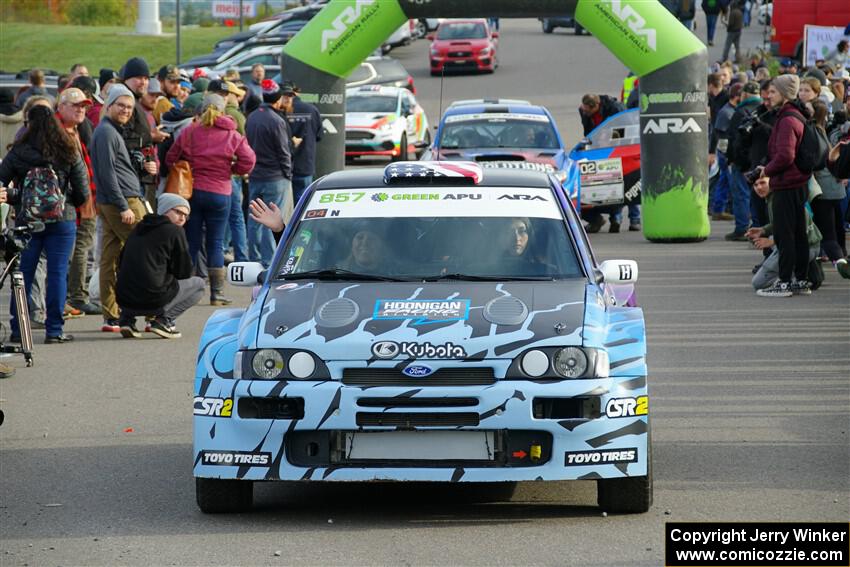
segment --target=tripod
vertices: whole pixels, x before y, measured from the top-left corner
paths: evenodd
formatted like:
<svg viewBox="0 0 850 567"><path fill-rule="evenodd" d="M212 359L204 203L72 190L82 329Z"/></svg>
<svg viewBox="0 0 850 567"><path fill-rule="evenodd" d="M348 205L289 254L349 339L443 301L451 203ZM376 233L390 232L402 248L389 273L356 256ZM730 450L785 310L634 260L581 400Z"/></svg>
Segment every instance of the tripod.
<svg viewBox="0 0 850 567"><path fill-rule="evenodd" d="M27 225L5 230L3 235L6 241L6 250L7 264L0 277L0 290L11 275L12 293L17 310L20 341L20 345L0 343L0 352L8 353L23 354L28 367L33 366L33 342L31 324L29 314L28 303L23 274L19 268L20 252L25 248L31 234L37 227Z"/></svg>

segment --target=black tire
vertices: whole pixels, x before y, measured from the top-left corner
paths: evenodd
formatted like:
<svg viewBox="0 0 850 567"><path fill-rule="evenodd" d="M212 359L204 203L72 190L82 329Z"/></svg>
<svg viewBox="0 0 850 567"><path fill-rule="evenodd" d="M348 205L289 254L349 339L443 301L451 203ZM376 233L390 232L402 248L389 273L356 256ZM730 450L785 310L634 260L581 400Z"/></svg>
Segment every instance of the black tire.
<svg viewBox="0 0 850 567"><path fill-rule="evenodd" d="M554 27L548 19L544 19L543 21L542 19L542 29L543 33L550 34L554 31Z"/></svg>
<svg viewBox="0 0 850 567"><path fill-rule="evenodd" d="M427 24L424 20L421 19L416 21L415 28L417 38L423 38L427 35L428 31Z"/></svg>
<svg viewBox="0 0 850 567"><path fill-rule="evenodd" d="M651 436L648 430L647 439L647 476L629 477L610 479L602 479L597 481L597 499L599 507L607 512L618 513L645 513L651 508L653 499L652 455Z"/></svg>
<svg viewBox="0 0 850 567"><path fill-rule="evenodd" d="M576 23L574 25L574 33L577 37L578 36L584 35L584 29L580 24Z"/></svg>
<svg viewBox="0 0 850 567"><path fill-rule="evenodd" d="M251 510L253 499L253 481L224 479L196 478L196 501L202 512L210 514L219 513L230 513L245 512Z"/></svg>
<svg viewBox="0 0 850 567"><path fill-rule="evenodd" d="M406 161L408 158L408 151L407 138L406 133L403 133L400 142L399 150L399 154L393 157L391 161Z"/></svg>

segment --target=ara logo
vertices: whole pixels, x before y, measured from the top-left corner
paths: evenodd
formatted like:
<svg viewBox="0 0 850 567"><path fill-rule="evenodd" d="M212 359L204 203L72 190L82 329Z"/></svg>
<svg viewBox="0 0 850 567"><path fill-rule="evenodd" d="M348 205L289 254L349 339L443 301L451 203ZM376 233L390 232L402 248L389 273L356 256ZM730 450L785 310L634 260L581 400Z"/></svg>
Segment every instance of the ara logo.
<svg viewBox="0 0 850 567"><path fill-rule="evenodd" d="M407 376L415 378L418 377L424 377L428 376L434 372L434 369L427 366L421 365L414 365L406 367L406 368L401 372Z"/></svg>
<svg viewBox="0 0 850 567"><path fill-rule="evenodd" d="M645 37L647 44L652 51L656 51L656 30L651 28L646 28L646 20L630 5L624 3L623 0L603 0L610 5L610 7L615 16L637 35Z"/></svg>
<svg viewBox="0 0 850 567"><path fill-rule="evenodd" d="M507 194L499 196L497 200L512 200L535 201L545 201L546 199L539 195L517 194Z"/></svg>
<svg viewBox="0 0 850 567"><path fill-rule="evenodd" d="M690 132L701 133L702 131L695 119L691 118L686 119L675 117L668 117L670 118L651 119L647 122L643 130L644 134L684 133Z"/></svg>
<svg viewBox="0 0 850 567"><path fill-rule="evenodd" d="M327 51L331 41L339 39L347 30L353 24L360 18L364 7L375 4L377 0L356 0L353 7L351 6L346 7L332 22L332 29L323 30L321 37L321 52Z"/></svg>
<svg viewBox="0 0 850 567"><path fill-rule="evenodd" d="M392 359L399 353L400 347L398 343L391 341L380 341L373 344L372 349L372 353L375 357L383 359Z"/></svg>

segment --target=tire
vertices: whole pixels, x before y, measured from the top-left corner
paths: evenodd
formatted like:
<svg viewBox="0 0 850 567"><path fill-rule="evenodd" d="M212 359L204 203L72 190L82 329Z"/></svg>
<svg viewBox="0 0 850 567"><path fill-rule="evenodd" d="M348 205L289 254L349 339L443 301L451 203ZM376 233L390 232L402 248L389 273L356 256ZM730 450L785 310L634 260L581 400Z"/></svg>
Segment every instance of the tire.
<svg viewBox="0 0 850 567"><path fill-rule="evenodd" d="M418 38L423 38L428 34L427 25L423 20L417 20L415 27L415 31Z"/></svg>
<svg viewBox="0 0 850 567"><path fill-rule="evenodd" d="M208 514L245 512L251 510L253 498L253 481L203 478L197 477L196 482L196 498L197 504L201 511Z"/></svg>
<svg viewBox="0 0 850 567"><path fill-rule="evenodd" d="M576 23L574 23L574 33L577 37L578 36L584 35L584 29L580 24Z"/></svg>
<svg viewBox="0 0 850 567"><path fill-rule="evenodd" d="M398 156L393 156L392 161L406 161L408 158L408 151L407 138L406 133L403 133L400 141L399 152Z"/></svg>
<svg viewBox="0 0 850 567"><path fill-rule="evenodd" d="M431 144L431 136L430 132L427 128L425 134L423 138L422 145L421 149L417 153L417 159L421 159L421 157L430 146Z"/></svg>
<svg viewBox="0 0 850 567"><path fill-rule="evenodd" d="M652 457L651 436L648 429L647 438L647 475L639 477L627 477L611 479L602 479L597 481L597 501L600 508L607 512L618 513L646 513L652 505L653 499Z"/></svg>
<svg viewBox="0 0 850 567"><path fill-rule="evenodd" d="M543 33L550 34L554 31L554 27L548 19L543 19L542 22L542 29Z"/></svg>

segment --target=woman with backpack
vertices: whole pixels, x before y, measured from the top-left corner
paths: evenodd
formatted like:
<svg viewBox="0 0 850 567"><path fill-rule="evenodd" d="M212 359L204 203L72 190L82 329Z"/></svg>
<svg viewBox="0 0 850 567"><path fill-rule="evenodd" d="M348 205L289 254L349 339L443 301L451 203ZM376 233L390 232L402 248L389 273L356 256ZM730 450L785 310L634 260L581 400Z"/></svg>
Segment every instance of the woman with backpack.
<svg viewBox="0 0 850 567"><path fill-rule="evenodd" d="M227 305L232 302L223 295L225 275L223 249L224 232L228 222L232 190L231 175L248 175L253 169L257 159L246 138L237 132L235 120L225 114L225 99L217 94L207 94L204 98L201 115L198 120L186 128L176 140L166 156L166 166L171 169L178 160L187 160L192 170L193 189L190 201L192 213L185 226L189 249L193 262L197 268L198 254L205 234L206 255L210 284L210 305Z"/></svg>
<svg viewBox="0 0 850 567"><path fill-rule="evenodd" d="M63 313L67 290L67 276L70 256L74 246L76 231L76 208L86 202L89 196L89 180L86 167L76 145L59 123L50 107L38 105L29 109L27 116L27 129L0 164L0 182L4 185L15 182L8 194L10 203L15 207L17 225L39 222L44 224L44 231L35 232L21 256L20 267L23 273L28 297L31 292L36 267L43 250L47 257L45 344L64 343L73 340L73 336L63 332ZM16 340L18 326L16 308L12 299L11 306L12 341Z"/></svg>

